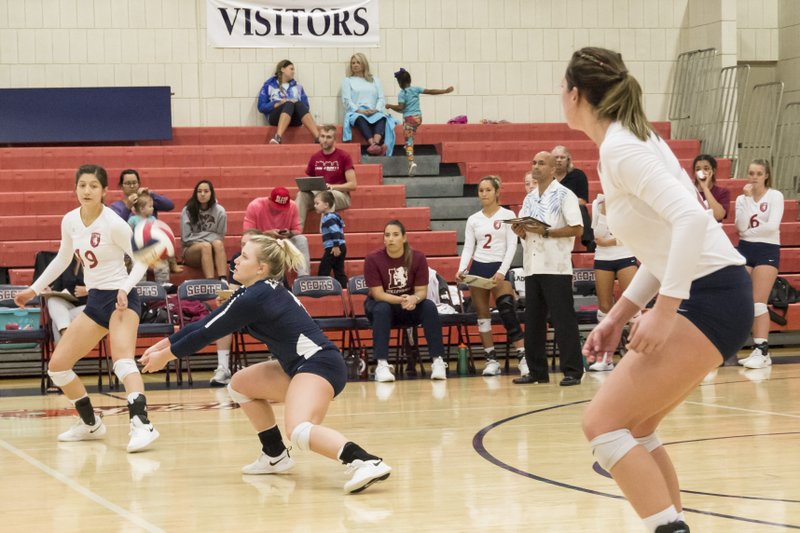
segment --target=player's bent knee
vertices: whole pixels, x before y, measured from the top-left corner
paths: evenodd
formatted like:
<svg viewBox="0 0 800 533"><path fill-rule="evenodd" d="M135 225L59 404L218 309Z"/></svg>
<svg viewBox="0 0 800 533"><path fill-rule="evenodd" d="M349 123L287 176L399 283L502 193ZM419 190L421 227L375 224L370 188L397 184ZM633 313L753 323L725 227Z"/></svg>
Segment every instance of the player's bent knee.
<svg viewBox="0 0 800 533"><path fill-rule="evenodd" d="M139 374L140 372L134 360L132 359L119 359L113 363L113 371L119 381L123 382L126 377L133 374Z"/></svg>
<svg viewBox="0 0 800 533"><path fill-rule="evenodd" d="M296 448L303 451L307 451L311 448L309 444L310 440L311 431L314 426L311 422L305 421L296 425L291 434L290 440Z"/></svg>
<svg viewBox="0 0 800 533"><path fill-rule="evenodd" d="M232 382L228 384L227 388L229 395L234 402L240 405L251 401L253 399L239 392L234 389L234 383Z"/></svg>
<svg viewBox="0 0 800 533"><path fill-rule="evenodd" d="M663 445L655 432L654 432L649 435L641 437L635 437L636 442L646 448L648 452L652 452Z"/></svg>
<svg viewBox="0 0 800 533"><path fill-rule="evenodd" d="M63 371L54 371L48 370L48 375L55 386L59 387L63 387L72 382L77 376L75 372L71 369Z"/></svg>
<svg viewBox="0 0 800 533"><path fill-rule="evenodd" d="M767 304L763 303L755 303L754 306L754 316L757 317L765 314L768 313L768 309Z"/></svg>
<svg viewBox="0 0 800 533"><path fill-rule="evenodd" d="M620 429L599 435L591 440L590 444L592 448L594 457L600 466L608 472L626 455L639 444L628 429Z"/></svg>

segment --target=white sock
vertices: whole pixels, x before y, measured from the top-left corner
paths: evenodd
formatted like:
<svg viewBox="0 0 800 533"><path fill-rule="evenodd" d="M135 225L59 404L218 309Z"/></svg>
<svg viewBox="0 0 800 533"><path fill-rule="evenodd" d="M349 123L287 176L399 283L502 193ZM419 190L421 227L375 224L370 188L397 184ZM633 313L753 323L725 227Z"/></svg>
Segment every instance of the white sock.
<svg viewBox="0 0 800 533"><path fill-rule="evenodd" d="M684 522L685 524L685 515L683 511L682 511L678 513L678 518L679 520Z"/></svg>
<svg viewBox="0 0 800 533"><path fill-rule="evenodd" d="M754 338L754 344L758 345L759 344L767 343L768 341L768 339L764 338Z"/></svg>
<svg viewBox="0 0 800 533"><path fill-rule="evenodd" d="M218 350L218 367L226 368L227 370L228 366L230 350Z"/></svg>
<svg viewBox="0 0 800 533"><path fill-rule="evenodd" d="M648 531L654 533L657 527L663 525L678 521L679 517L678 513L673 505L670 505L669 507L653 515L643 518L644 524Z"/></svg>
<svg viewBox="0 0 800 533"><path fill-rule="evenodd" d="M130 404L134 402L137 399L141 393L139 392L133 392L127 395L127 402Z"/></svg>

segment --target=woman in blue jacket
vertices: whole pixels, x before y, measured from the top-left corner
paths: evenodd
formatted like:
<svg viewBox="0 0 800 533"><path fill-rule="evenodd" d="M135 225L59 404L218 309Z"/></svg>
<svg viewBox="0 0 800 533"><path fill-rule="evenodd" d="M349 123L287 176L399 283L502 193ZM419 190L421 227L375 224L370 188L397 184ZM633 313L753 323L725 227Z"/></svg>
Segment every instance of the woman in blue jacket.
<svg viewBox="0 0 800 533"><path fill-rule="evenodd" d="M308 129L317 143L318 141L319 131L313 117L309 112L309 104L307 96L302 86L294 78L295 69L293 63L288 60L282 60L276 65L275 75L267 80L262 87L258 100L258 110L266 115L270 125L277 126L276 135L271 139L270 144L281 144L283 134L289 126L296 127L302 125Z"/></svg>

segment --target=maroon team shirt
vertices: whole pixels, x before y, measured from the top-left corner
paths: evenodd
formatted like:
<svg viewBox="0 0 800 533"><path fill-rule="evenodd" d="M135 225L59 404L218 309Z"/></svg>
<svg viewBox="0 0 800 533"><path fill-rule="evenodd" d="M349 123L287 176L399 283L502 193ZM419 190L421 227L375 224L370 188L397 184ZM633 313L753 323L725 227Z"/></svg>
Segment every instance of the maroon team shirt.
<svg viewBox="0 0 800 533"><path fill-rule="evenodd" d="M346 152L334 147L334 151L330 154L326 154L321 150L312 155L307 166L306 175L314 177L323 177L326 183L333 185L342 184L346 183L345 172L354 168L351 156Z"/></svg>
<svg viewBox="0 0 800 533"><path fill-rule="evenodd" d="M402 257L396 259L389 256L384 247L369 254L365 259L364 270L365 281L368 288L382 286L386 293L399 296L414 293L414 287L427 285L429 280L428 264L424 254L416 250L412 251L412 262L410 270L406 268Z"/></svg>

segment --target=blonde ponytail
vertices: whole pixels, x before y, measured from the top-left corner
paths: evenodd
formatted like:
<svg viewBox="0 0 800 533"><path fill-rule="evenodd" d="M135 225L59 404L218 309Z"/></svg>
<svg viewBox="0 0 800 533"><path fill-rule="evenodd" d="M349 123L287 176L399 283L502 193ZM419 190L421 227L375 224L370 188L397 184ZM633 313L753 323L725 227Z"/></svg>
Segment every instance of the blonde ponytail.
<svg viewBox="0 0 800 533"><path fill-rule="evenodd" d="M267 264L269 271L269 278L278 279L282 279L288 271L296 271L305 264L305 259L299 250L287 239L277 239L264 235L255 235L249 240L258 247L257 252L257 259L261 262Z"/></svg>

